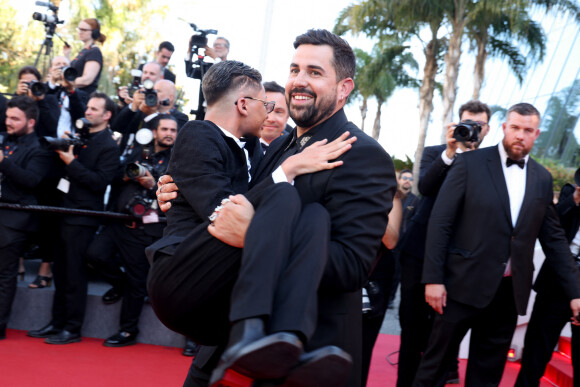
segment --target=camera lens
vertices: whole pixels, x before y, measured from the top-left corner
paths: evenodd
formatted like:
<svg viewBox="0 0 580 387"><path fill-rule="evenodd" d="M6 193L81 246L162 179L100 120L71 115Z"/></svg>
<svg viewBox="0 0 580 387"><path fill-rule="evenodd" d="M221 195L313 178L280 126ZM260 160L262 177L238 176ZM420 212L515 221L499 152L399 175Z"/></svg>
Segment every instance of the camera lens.
<svg viewBox="0 0 580 387"><path fill-rule="evenodd" d="M68 81L69 82L74 82L79 75L77 70L75 68L71 67L64 67L62 70L64 79Z"/></svg>
<svg viewBox="0 0 580 387"><path fill-rule="evenodd" d="M30 83L29 88L33 96L39 97L45 95L47 91L47 85L41 82L34 81Z"/></svg>
<svg viewBox="0 0 580 387"><path fill-rule="evenodd" d="M145 98L145 102L147 106L152 107L157 106L158 102L158 98L156 94L157 93L146 93Z"/></svg>

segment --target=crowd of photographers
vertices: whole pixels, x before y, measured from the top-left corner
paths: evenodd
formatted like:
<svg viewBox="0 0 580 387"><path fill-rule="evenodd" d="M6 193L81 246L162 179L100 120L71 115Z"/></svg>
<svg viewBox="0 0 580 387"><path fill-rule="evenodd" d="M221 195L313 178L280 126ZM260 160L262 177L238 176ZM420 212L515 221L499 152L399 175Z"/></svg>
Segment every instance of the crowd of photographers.
<svg viewBox="0 0 580 387"><path fill-rule="evenodd" d="M105 346L121 346L136 343L139 317L146 297L146 279L149 266L143 250L161 236L165 222L155 199L155 182L165 172L178 129L190 118L174 107L176 98L175 77L166 67L175 48L169 41L160 43L155 61L141 65L132 86L119 88L117 103L91 85L98 84L103 59L94 42L105 41L96 19L85 19L79 23L79 37L87 46L71 61L66 55L54 57L45 80L35 66L25 66L18 72L18 85L10 99L0 95L0 241L0 339L4 338L19 274L23 277L22 257L38 257L43 259L37 278L28 286L32 288L48 287L54 281L55 291L51 318L40 329L29 331L29 336L43 338L50 344L65 344L79 341L86 305L88 271L94 271L113 286L102 298L105 303L122 302L119 331L104 341ZM22 209L23 205L37 205L36 212Z"/></svg>

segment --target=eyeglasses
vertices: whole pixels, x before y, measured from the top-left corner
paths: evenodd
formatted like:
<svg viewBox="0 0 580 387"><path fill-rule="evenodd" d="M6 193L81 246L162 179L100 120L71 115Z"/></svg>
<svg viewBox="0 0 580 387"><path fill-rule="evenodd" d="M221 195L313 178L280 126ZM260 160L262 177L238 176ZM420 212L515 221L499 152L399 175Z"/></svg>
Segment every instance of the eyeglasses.
<svg viewBox="0 0 580 387"><path fill-rule="evenodd" d="M274 110L275 106L275 101L270 101L270 102L260 99L248 96L245 96L244 98L257 101L262 102L266 110L267 115L268 114L272 112ZM237 105L238 103L238 101L237 101L233 104Z"/></svg>
<svg viewBox="0 0 580 387"><path fill-rule="evenodd" d="M487 122L481 121L475 121L476 123L482 127L487 126L488 124Z"/></svg>
<svg viewBox="0 0 580 387"><path fill-rule="evenodd" d="M227 45L222 43L214 43L213 46L215 48L219 48L226 47L227 49Z"/></svg>
<svg viewBox="0 0 580 387"><path fill-rule="evenodd" d="M83 32L88 32L92 31L92 29L88 29L77 27L77 30Z"/></svg>
<svg viewBox="0 0 580 387"><path fill-rule="evenodd" d="M403 176L399 179L406 181L407 181L407 180L412 182L413 180L414 182L414 178L413 177Z"/></svg>

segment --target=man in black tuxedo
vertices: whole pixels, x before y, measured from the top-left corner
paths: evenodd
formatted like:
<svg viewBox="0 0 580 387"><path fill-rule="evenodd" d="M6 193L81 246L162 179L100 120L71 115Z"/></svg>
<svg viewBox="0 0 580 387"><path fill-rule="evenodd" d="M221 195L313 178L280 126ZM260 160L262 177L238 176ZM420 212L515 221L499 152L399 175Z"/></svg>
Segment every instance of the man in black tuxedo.
<svg viewBox="0 0 580 387"><path fill-rule="evenodd" d="M500 383L518 314L525 314L532 282L535 239L539 238L551 266L557 274L571 302L570 306L575 317L580 311L580 283L578 270L571 256L564 233L560 226L553 204L552 178L548 171L527 155L539 134L540 114L531 104L521 103L510 107L503 127L504 138L498 146L465 153L457 158L439 192L429 221L423 277L426 300L437 313L427 347L420 364L413 386L443 385L447 366L456 355L455 351L468 329L472 329L466 386L496 386Z"/></svg>
<svg viewBox="0 0 580 387"><path fill-rule="evenodd" d="M159 46L156 55L156 62L162 66L163 79L165 79L175 83L176 77L167 67L170 60L175 49L172 43L168 41L163 41Z"/></svg>
<svg viewBox="0 0 580 387"><path fill-rule="evenodd" d="M67 208L104 211L104 195L107 187L111 182L119 167L119 149L112 137L109 122L116 108L114 102L104 93L94 92L88 101L85 116L90 126L80 132L86 144L75 146L71 145L67 151L55 150L60 156L66 176L59 182L58 189L64 193L62 205ZM85 265L85 253L99 225L99 218L69 215L63 217L61 228L61 245L64 253L56 255L53 270L55 289L51 323L38 330L32 330L27 333L30 337L45 338L47 344L67 344L81 341L80 333L84 318L87 294L87 275Z"/></svg>
<svg viewBox="0 0 580 387"><path fill-rule="evenodd" d="M428 147L424 149L420 167L420 178L418 187L422 198L411 219L397 249L400 253L401 271L401 297L399 314L401 329L401 341L399 355L397 387L410 387L415 376L431 330L433 318L433 311L424 298L425 288L421 280L427 233L427 226L435 200L451 166L459 153L478 147L489 131L490 108L482 102L473 100L461 105L459 109L459 115L460 121L471 120L477 122L481 127L478 143L464 143L457 141L454 137L454 133L457 123L451 123L447 124L446 144ZM456 362L450 365L448 380L458 379Z"/></svg>
<svg viewBox="0 0 580 387"><path fill-rule="evenodd" d="M353 357L353 366L345 385L360 386L362 346L361 288L367 279L386 228L387 220L396 187L395 173L391 158L376 142L347 120L343 108L353 87L355 60L351 47L341 38L325 30L309 30L294 41L295 50L286 87L286 98L292 118L298 127L291 134L273 141L251 182L259 186L273 184L271 174L288 156L308 150L321 140L333 141L348 132L356 136L357 141L349 151L339 158L345 163L338 168L300 176L295 179L294 183L303 204L320 203L330 215L330 245L328 259L318 292L318 316L314 333L304 348L308 351L328 345L339 346ZM228 203L224 207L212 231L221 240L231 244L241 241L249 221L238 221L235 216L245 206ZM218 361L209 348L207 354L203 348L195 360L189 378L192 385L203 385L204 374L211 370ZM158 197L163 201L175 198L175 192L169 193L172 187L162 187L164 194ZM311 380L313 386L317 381Z"/></svg>
<svg viewBox="0 0 580 387"><path fill-rule="evenodd" d="M570 320L570 314L567 296L559 283L558 278L548 264L544 262L533 288L537 293L532 314L527 328L522 359L522 366L515 385L519 387L525 387L538 386L559 339L561 330ZM580 258L579 254L580 240L580 186L566 184L561 191L556 209L561 223L565 231L567 240L577 263ZM580 327L572 324L572 363L574 371L574 384L578 385L580 378Z"/></svg>
<svg viewBox="0 0 580 387"><path fill-rule="evenodd" d="M7 133L0 133L0 202L27 205L33 205L37 203L34 193L36 187L48 171L48 167L51 159L51 154L41 148L34 130L39 113L36 102L27 96L17 96L7 102L6 117L6 123ZM36 229L35 215L31 212L0 209L0 339L4 339L17 284L18 260L23 255L27 235Z"/></svg>

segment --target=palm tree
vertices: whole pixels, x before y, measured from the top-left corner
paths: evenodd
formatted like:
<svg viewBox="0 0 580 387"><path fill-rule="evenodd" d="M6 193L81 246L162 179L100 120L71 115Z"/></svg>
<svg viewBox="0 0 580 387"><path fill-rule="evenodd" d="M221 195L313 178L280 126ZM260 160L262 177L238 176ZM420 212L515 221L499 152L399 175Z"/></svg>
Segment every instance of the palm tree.
<svg viewBox="0 0 580 387"><path fill-rule="evenodd" d="M361 112L361 129L363 132L368 108L368 99L371 95L370 88L368 82L368 78L363 76L363 69L369 65L371 61L371 56L363 50L357 48L353 49L356 57L356 67L354 81L355 87L349 98L349 103L360 99L361 101L359 108Z"/></svg>

